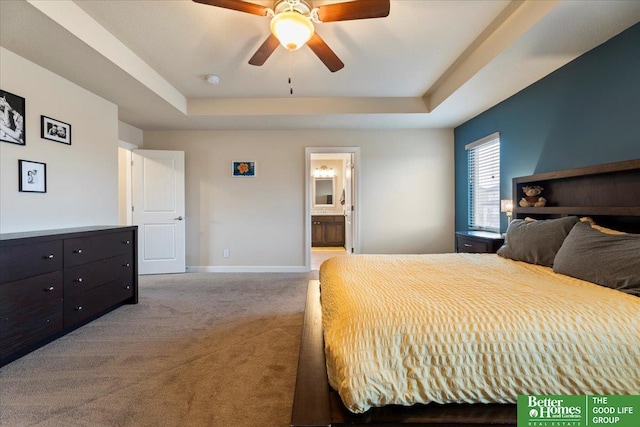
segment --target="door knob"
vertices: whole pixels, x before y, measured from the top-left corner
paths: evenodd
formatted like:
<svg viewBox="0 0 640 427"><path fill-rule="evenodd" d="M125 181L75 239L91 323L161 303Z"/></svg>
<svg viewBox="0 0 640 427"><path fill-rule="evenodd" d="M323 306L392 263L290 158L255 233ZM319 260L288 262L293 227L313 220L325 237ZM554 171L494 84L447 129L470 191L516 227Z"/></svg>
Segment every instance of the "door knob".
<svg viewBox="0 0 640 427"><path fill-rule="evenodd" d="M173 219L176 220L182 221L183 219L183 217L181 216L178 217Z"/></svg>

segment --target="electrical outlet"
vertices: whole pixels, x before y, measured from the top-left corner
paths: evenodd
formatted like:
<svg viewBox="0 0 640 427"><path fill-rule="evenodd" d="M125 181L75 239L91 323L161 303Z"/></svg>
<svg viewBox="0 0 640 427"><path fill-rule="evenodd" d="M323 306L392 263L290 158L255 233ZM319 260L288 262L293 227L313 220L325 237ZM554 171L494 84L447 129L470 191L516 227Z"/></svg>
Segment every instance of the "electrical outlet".
<svg viewBox="0 0 640 427"><path fill-rule="evenodd" d="M229 249L224 249L223 252L223 256L224 258L228 258L230 257L230 253Z"/></svg>

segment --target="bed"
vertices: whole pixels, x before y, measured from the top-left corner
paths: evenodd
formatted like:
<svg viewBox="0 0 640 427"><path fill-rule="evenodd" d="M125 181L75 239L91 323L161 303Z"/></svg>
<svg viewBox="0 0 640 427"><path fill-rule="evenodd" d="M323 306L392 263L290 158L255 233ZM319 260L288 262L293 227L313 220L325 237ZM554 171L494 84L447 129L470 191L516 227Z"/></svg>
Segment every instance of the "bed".
<svg viewBox="0 0 640 427"><path fill-rule="evenodd" d="M594 222L619 231L640 232L640 160L623 162L513 179L514 200L518 200L523 185L542 184L549 203L545 208L516 208L506 244L514 253L371 256L335 258L323 264L320 279L309 284L291 425L296 426L376 425L380 424L457 426L470 425L516 426L514 394L639 394L637 367L640 363L640 301L630 283L640 276L628 259L612 271L616 273L632 265L625 279L613 286L601 274L602 269L589 260L608 258L593 252L592 236L615 248L628 244L637 249L638 235L610 235L592 227ZM548 227L560 227L565 231L551 255L518 251L517 240L534 235L548 236ZM611 254L612 262L631 253L631 262L640 252L628 250ZM423 318L407 314L406 307L416 305ZM589 215L592 222L580 222L578 216ZM353 330L355 324L365 325L365 330ZM401 320L393 328L385 330L395 320ZM523 221L527 215L539 221ZM447 353L452 346L457 353Z"/></svg>

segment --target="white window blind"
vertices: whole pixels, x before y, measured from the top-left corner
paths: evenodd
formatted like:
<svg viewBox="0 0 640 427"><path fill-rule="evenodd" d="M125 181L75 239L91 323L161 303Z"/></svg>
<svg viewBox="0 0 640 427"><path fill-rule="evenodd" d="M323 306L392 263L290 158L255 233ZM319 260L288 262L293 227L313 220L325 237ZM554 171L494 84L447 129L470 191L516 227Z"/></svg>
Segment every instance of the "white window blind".
<svg viewBox="0 0 640 427"><path fill-rule="evenodd" d="M495 231L500 231L500 138L499 133L495 133L470 144L465 147L468 153L468 176L469 180L468 191L468 226L472 229Z"/></svg>

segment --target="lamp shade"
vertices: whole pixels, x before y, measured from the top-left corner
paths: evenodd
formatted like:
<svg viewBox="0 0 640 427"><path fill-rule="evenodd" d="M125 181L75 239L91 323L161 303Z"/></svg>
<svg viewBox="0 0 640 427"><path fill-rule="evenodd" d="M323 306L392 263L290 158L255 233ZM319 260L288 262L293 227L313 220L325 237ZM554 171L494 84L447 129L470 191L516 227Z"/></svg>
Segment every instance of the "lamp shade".
<svg viewBox="0 0 640 427"><path fill-rule="evenodd" d="M286 11L278 14L271 19L271 30L273 34L280 42L284 47L291 51L299 49L311 38L314 33L314 27L309 18L295 11Z"/></svg>
<svg viewBox="0 0 640 427"><path fill-rule="evenodd" d="M502 212L506 212L509 216L513 211L513 201L509 199L504 199L500 201L501 211Z"/></svg>

